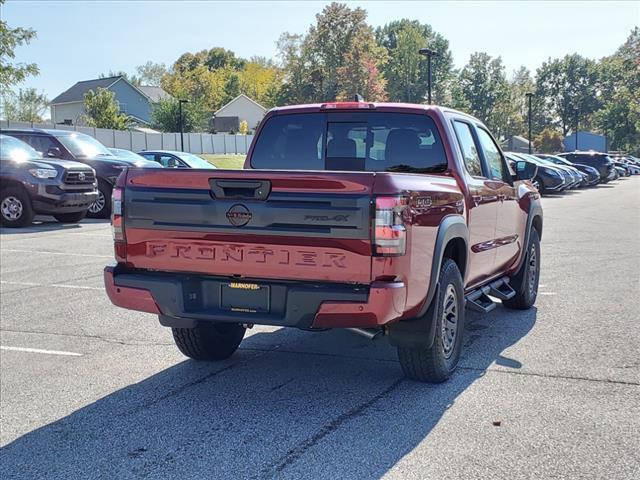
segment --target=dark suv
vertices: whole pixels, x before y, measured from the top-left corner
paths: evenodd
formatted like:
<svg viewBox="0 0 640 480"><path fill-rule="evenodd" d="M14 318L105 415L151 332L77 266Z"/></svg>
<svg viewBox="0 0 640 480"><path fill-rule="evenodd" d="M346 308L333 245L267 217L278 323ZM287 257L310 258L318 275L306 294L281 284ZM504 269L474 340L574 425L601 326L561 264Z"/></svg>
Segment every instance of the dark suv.
<svg viewBox="0 0 640 480"><path fill-rule="evenodd" d="M88 216L96 218L108 218L111 211L111 193L116 179L125 168L133 166L158 168L160 166L154 162L142 161L134 161L128 158L114 156L102 143L88 135L74 131L47 129L3 129L1 133L17 138L28 144L45 157L72 160L86 164L95 170L98 182L98 199L89 207Z"/></svg>
<svg viewBox="0 0 640 480"><path fill-rule="evenodd" d="M580 151L571 152L558 154L558 156L566 159L572 163L586 165L596 168L600 176L601 182L605 183L613 179L615 175L613 162L607 154L603 153L588 151L584 152Z"/></svg>
<svg viewBox="0 0 640 480"><path fill-rule="evenodd" d="M81 163L62 160L44 159L30 146L13 137L0 135L0 224L9 227L24 227L31 223L35 214L51 215L59 221L65 223L75 223L84 218L89 207L98 197L95 173L93 169Z"/></svg>

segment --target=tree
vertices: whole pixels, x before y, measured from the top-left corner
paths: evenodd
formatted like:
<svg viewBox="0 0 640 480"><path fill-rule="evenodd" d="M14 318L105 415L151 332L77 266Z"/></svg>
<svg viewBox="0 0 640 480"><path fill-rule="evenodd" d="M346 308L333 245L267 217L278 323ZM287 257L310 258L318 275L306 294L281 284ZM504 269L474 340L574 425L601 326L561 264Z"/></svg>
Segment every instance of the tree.
<svg viewBox="0 0 640 480"><path fill-rule="evenodd" d="M179 104L177 98L163 99L153 106L152 115L152 128L166 132L177 132L180 130L179 115ZM191 101L183 105L183 127L185 132L200 131L206 130L207 118L206 110L200 102L196 101Z"/></svg>
<svg viewBox="0 0 640 480"><path fill-rule="evenodd" d="M312 66L314 80L318 82L317 100L335 100L340 89L338 82L338 69L344 66L344 54L351 50L353 40L359 30L367 27L366 20L366 11L359 7L352 9L345 4L333 2L316 15L316 24L311 26L304 42L303 49Z"/></svg>
<svg viewBox="0 0 640 480"><path fill-rule="evenodd" d="M592 60L573 54L560 59L550 59L537 69L536 88L536 96L542 100L541 107L543 112L554 124L560 128L565 137L570 130L575 130L577 122L584 127L588 127L593 113L599 109L600 103L597 93L597 74L596 63Z"/></svg>
<svg viewBox="0 0 640 480"><path fill-rule="evenodd" d="M388 51L389 61L381 68L388 83L387 89L391 100L418 103L423 103L427 94L428 82L428 65L426 57L418 53L418 49L426 47L438 52L437 56L432 58L432 95L435 103L443 105L451 105L452 101L453 77L453 60L448 41L428 24L422 24L416 20L403 19L398 21L393 21L376 30L377 42Z"/></svg>
<svg viewBox="0 0 640 480"><path fill-rule="evenodd" d="M371 27L363 27L355 34L349 50L344 54L342 66L337 68L336 75L338 89L337 96L338 100L352 100L356 93L360 94L368 101L383 101L387 99L386 88L386 81L379 71L379 65L383 65L386 59L386 51L377 45Z"/></svg>
<svg viewBox="0 0 640 480"><path fill-rule="evenodd" d="M149 61L142 65L136 66L137 77L141 85L154 86L160 86L163 77L169 73L165 63L156 63Z"/></svg>
<svg viewBox="0 0 640 480"><path fill-rule="evenodd" d="M138 86L142 83L137 76L129 74L123 71L119 71L109 70L108 73L101 73L98 78L107 78L121 76L126 80L133 85Z"/></svg>
<svg viewBox="0 0 640 480"><path fill-rule="evenodd" d="M249 130L248 126L248 122L246 120L242 120L239 125L239 131L238 133L242 135L246 135L247 134Z"/></svg>
<svg viewBox="0 0 640 480"><path fill-rule="evenodd" d="M634 28L627 40L613 56L603 58L598 66L600 99L602 107L594 115L594 125L607 136L610 150L626 150L640 156L640 100L637 95L640 90L640 28Z"/></svg>
<svg viewBox="0 0 640 480"><path fill-rule="evenodd" d="M36 36L35 30L28 28L23 28L19 27L13 28L9 27L6 21L0 19L0 89L5 92L12 86L25 80L26 76L37 75L39 72L38 66L34 63L12 62L15 57L15 49L20 46L30 43ZM6 0L0 0L0 5L4 4Z"/></svg>
<svg viewBox="0 0 640 480"><path fill-rule="evenodd" d="M500 114L499 103L507 96L508 84L502 62L500 57L494 58L483 52L472 54L469 61L462 70L459 77L460 90L458 94L464 102L464 107L481 120L485 122L491 129L494 124L499 125ZM456 107L462 108L457 104Z"/></svg>
<svg viewBox="0 0 640 480"><path fill-rule="evenodd" d="M43 122L43 115L46 111L48 107L48 100L44 92L40 93L34 88L19 89L17 94L10 92L3 97L3 113L6 120L10 120L26 122L35 122L33 123Z"/></svg>
<svg viewBox="0 0 640 480"><path fill-rule="evenodd" d="M549 153L549 154L561 152L563 149L563 136L561 132L552 128L546 128L533 138L533 144L536 150L541 153Z"/></svg>
<svg viewBox="0 0 640 480"><path fill-rule="evenodd" d="M105 128L119 130L125 130L131 125L131 119L126 115L120 113L119 106L115 98L115 93L109 90L102 88L98 88L95 90L90 90L84 94L84 108L86 113L84 119L88 125L99 128Z"/></svg>

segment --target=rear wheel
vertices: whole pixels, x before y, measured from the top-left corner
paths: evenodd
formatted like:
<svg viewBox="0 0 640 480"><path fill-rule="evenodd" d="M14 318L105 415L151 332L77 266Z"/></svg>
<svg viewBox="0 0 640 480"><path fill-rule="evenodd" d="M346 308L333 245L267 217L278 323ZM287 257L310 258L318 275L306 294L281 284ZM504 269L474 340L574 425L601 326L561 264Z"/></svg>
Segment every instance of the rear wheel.
<svg viewBox="0 0 640 480"><path fill-rule="evenodd" d="M77 223L86 217L88 211L84 210L83 211L70 213L56 214L52 216L59 222L64 223Z"/></svg>
<svg viewBox="0 0 640 480"><path fill-rule="evenodd" d="M246 329L242 326L237 324L215 323L202 323L193 328L172 328L174 340L180 351L186 356L196 360L222 360L228 358L236 351L244 336Z"/></svg>
<svg viewBox="0 0 640 480"><path fill-rule="evenodd" d="M510 283L516 291L516 295L508 300L503 300L503 305L508 308L515 309L527 309L534 305L537 297L540 269L540 242L539 235L536 229L532 227L531 231L525 260L520 270L512 279Z"/></svg>
<svg viewBox="0 0 640 480"><path fill-rule="evenodd" d="M93 218L108 218L111 213L111 199L112 187L104 181L99 180L98 185L98 198L89 207L87 214L88 217Z"/></svg>
<svg viewBox="0 0 640 480"><path fill-rule="evenodd" d="M419 381L439 383L448 379L457 367L461 352L465 320L464 295L462 277L456 263L450 259L445 259L440 271L438 295L433 300L437 305L435 332L435 337L431 348L398 347L398 357L403 371L408 378Z"/></svg>
<svg viewBox="0 0 640 480"><path fill-rule="evenodd" d="M16 186L9 186L1 190L0 195L0 225L7 227L24 227L31 224L35 214L32 207L30 199L27 193L23 188Z"/></svg>

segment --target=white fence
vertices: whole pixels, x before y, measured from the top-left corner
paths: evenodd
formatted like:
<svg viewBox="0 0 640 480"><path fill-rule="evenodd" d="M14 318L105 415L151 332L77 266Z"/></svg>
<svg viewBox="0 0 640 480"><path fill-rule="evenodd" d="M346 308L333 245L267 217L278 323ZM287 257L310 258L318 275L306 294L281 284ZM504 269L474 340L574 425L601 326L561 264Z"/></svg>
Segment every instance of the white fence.
<svg viewBox="0 0 640 480"><path fill-rule="evenodd" d="M148 133L133 131L124 131L81 126L73 126L10 121L0 120L0 129L8 128L43 128L68 130L82 132L95 138L108 147L119 148L135 151L158 149L169 150L180 150L180 133ZM196 154L246 154L255 135L210 134L206 133L184 133L184 151Z"/></svg>

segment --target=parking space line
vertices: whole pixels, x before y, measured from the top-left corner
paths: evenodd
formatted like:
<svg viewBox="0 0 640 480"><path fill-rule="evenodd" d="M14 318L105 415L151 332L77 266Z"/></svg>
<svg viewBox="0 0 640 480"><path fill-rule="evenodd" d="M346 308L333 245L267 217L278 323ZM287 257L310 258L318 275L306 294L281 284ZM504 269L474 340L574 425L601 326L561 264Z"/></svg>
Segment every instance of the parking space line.
<svg viewBox="0 0 640 480"><path fill-rule="evenodd" d="M45 284L33 282L21 282L9 281L1 280L0 283L3 284L20 286L39 287L44 287L67 288L77 289L92 290L104 290L104 287L98 287L86 286L67 284Z"/></svg>
<svg viewBox="0 0 640 480"><path fill-rule="evenodd" d="M553 296L556 295L556 292L539 292L539 295Z"/></svg>
<svg viewBox="0 0 640 480"><path fill-rule="evenodd" d="M33 348L22 347L0 346L0 350L14 351L30 353L36 353L53 355L70 356L82 356L82 354L74 352L63 351L53 350L37 349Z"/></svg>
<svg viewBox="0 0 640 480"><path fill-rule="evenodd" d="M17 253L43 254L52 255L58 255L76 257L83 257L100 258L104 259L105 258L111 259L114 258L110 255L84 254L78 253L55 252L49 251L44 251L38 250L36 251L20 249L0 249L0 252Z"/></svg>

